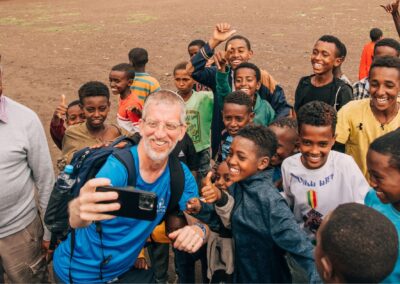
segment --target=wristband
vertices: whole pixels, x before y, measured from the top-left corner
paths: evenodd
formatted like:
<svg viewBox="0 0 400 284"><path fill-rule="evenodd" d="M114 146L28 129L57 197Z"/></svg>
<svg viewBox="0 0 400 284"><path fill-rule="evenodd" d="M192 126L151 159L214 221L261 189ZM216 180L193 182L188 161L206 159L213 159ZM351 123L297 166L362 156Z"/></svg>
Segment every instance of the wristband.
<svg viewBox="0 0 400 284"><path fill-rule="evenodd" d="M206 238L206 228L204 224L198 222L194 224L194 225L199 227L202 231L204 234L203 238L202 236L203 242L204 242Z"/></svg>

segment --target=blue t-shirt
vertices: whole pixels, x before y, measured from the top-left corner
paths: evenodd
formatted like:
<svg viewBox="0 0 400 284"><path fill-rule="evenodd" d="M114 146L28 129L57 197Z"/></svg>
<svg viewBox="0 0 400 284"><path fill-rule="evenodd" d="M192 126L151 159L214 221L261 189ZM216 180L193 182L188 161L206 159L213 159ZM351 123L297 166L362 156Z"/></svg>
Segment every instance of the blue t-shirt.
<svg viewBox="0 0 400 284"><path fill-rule="evenodd" d="M370 190L365 198L365 205L366 205L378 211L384 215L393 223L396 228L397 232L400 237L400 212L394 208L391 204L385 204L380 201L376 194L375 190ZM394 268L392 272L382 283L400 283L400 257L398 257L397 261ZM399 247L399 256L400 254L400 245Z"/></svg>
<svg viewBox="0 0 400 284"><path fill-rule="evenodd" d="M131 149L135 162L136 172L137 177L136 186L139 189L156 193L158 198L157 213L156 220L148 221L121 217L117 217L111 220L101 221L102 227L102 245L94 223L87 227L76 229L76 234L75 247L71 267L72 278L74 282L81 283L86 282L107 282L119 276L127 271L133 266L136 259L146 240L153 230L160 222L165 214L170 197L170 173L168 165L162 175L153 183L146 183L142 178L139 171L139 167L137 147L136 146ZM96 177L102 177L109 178L113 186L127 186L127 169L114 156L110 156ZM61 243L56 250L54 254L54 269L59 278L63 281L69 283L70 251L70 233L67 240ZM179 202L180 209L185 211L187 201L194 197L198 197L198 191L196 183L192 175L187 166L181 163L184 171L185 179L185 185L183 194ZM111 260L103 267L103 281L100 280L100 264L103 260L103 256Z"/></svg>

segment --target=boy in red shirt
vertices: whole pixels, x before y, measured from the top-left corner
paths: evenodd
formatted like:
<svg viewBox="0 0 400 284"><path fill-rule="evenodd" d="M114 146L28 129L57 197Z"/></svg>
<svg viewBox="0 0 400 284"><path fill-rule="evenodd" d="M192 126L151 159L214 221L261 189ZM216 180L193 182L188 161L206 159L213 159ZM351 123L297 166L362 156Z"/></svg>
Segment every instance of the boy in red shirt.
<svg viewBox="0 0 400 284"><path fill-rule="evenodd" d="M141 114L143 106L140 101L135 94L130 92L130 84L131 86L135 77L135 72L133 67L129 64L125 63L121 63L112 67L109 77L110 87L113 95L119 95L118 109L117 118L117 122L119 126L125 129L130 132L137 132L138 130L137 126L141 117Z"/></svg>

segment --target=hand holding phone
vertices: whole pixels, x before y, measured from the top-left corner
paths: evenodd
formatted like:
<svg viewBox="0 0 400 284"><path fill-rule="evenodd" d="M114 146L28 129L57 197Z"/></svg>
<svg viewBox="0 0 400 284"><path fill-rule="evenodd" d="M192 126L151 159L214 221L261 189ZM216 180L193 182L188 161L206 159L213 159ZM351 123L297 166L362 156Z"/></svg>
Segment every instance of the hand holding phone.
<svg viewBox="0 0 400 284"><path fill-rule="evenodd" d="M107 212L105 213L117 216L138 219L151 221L155 219L157 215L157 197L156 193L139 190L131 186L123 187L117 187L108 186L104 187L98 187L95 191L102 192L108 192L112 191L118 193L118 199L111 202L117 202L121 205L119 210Z"/></svg>

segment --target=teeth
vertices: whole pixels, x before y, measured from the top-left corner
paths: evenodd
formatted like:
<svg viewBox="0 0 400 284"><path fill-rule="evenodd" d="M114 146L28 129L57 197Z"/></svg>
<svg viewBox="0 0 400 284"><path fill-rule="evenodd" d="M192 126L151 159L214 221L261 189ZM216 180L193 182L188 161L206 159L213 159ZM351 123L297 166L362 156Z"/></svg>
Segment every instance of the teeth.
<svg viewBox="0 0 400 284"><path fill-rule="evenodd" d="M231 168L229 169L232 174L238 174L239 172L239 170L234 168Z"/></svg>
<svg viewBox="0 0 400 284"><path fill-rule="evenodd" d="M377 98L377 101L380 103L384 103L388 101L388 99L386 98Z"/></svg>
<svg viewBox="0 0 400 284"><path fill-rule="evenodd" d="M322 66L322 64L316 63L313 64L314 68L321 68Z"/></svg>
<svg viewBox="0 0 400 284"><path fill-rule="evenodd" d="M154 141L154 142L157 146L161 146L167 143L164 141Z"/></svg>
<svg viewBox="0 0 400 284"><path fill-rule="evenodd" d="M316 162L314 161L319 161L320 159L320 157L315 157L309 156L309 158L310 160Z"/></svg>

